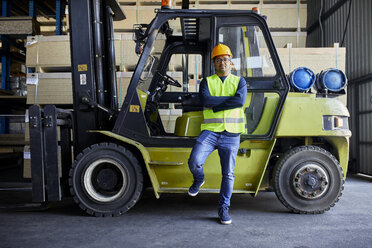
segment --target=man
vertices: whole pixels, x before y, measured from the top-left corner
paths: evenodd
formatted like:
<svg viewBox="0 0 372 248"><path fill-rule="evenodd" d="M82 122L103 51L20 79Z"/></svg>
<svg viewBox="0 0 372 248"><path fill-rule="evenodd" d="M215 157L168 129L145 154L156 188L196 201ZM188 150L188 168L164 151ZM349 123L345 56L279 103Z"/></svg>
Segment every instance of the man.
<svg viewBox="0 0 372 248"><path fill-rule="evenodd" d="M234 182L234 172L235 162L240 142L240 133L245 132L245 118L243 108L247 95L247 87L244 79L231 74L231 70L233 65L231 61L232 55L228 46L221 44L217 44L212 51L212 59L216 74L201 80L199 95L204 108L203 114L204 120L201 126L202 131L194 146L189 159L189 166L190 170L193 175L194 181L189 190L188 194L195 197L204 183L203 165L208 156L216 149L218 149L222 172L222 181L220 191L218 207L218 214L222 224L231 224L232 221L228 213Z"/></svg>

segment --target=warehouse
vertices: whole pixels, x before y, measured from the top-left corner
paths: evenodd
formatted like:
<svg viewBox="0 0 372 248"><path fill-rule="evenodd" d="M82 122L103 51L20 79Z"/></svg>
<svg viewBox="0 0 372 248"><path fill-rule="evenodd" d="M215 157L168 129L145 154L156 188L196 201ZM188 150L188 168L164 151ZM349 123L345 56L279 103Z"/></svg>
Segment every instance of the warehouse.
<svg viewBox="0 0 372 248"><path fill-rule="evenodd" d="M61 242L64 235L72 237L63 246L81 246L84 239L66 232L66 228L74 230L77 218L91 232L113 233L123 238L102 240L92 239L82 246L102 246L100 242L118 246L127 239L131 246L191 246L196 235L183 234L166 242L156 237L165 235L166 230L150 223L154 221L165 227L171 223L178 229L201 232L200 226L209 233L224 233L222 224L232 224L228 211L234 221L228 232L239 234L232 240L202 236L204 246L218 246L216 242L228 241L228 246L243 246L247 240L237 238L246 231L254 240L252 246L268 246L277 238L279 247L346 246L366 247L371 241L370 234L372 217L368 210L372 169L370 162L371 135L370 38L370 1L335 0L305 1L213 1L87 0L65 1L61 0L17 1L2 0L0 27L2 49L0 105L0 195L1 213L6 223L13 217L21 222L11 225L26 236L18 240L16 234L6 235L5 229L0 229L6 247L23 246L18 242L30 239L32 245L52 246L50 235L45 240L37 231L58 228L54 241ZM199 144L206 145L208 132L228 140L240 141L226 148L220 140L202 157L196 154ZM296 229L287 227L292 221L310 226L301 243L295 235ZM45 217L47 222L26 228L19 223L39 215ZM340 233L328 222L347 231L359 234L353 239ZM318 243L310 243L319 230L324 230ZM111 223L103 231L91 223ZM114 227L131 223L124 233ZM259 226L259 230L240 228L251 224ZM192 163L201 159L198 172ZM212 99L222 104L212 105L205 100ZM242 99L239 106L230 104L238 98ZM220 87L221 91L214 91L209 87ZM68 224L60 218L67 215Z"/></svg>

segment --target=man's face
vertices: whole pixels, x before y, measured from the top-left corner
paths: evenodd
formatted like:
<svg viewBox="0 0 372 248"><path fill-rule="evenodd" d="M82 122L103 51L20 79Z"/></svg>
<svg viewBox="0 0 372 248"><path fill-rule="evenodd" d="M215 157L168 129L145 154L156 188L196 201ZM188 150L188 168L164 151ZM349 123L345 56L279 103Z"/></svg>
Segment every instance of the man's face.
<svg viewBox="0 0 372 248"><path fill-rule="evenodd" d="M232 66L232 64L230 56L226 55L220 55L222 56L218 56L213 59L213 64L217 73L220 74L226 74L230 73Z"/></svg>

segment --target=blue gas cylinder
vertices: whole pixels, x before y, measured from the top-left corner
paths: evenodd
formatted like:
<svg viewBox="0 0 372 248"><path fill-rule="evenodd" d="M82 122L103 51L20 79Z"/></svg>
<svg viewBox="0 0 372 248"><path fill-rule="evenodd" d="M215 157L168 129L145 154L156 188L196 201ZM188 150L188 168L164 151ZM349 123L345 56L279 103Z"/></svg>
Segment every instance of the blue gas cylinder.
<svg viewBox="0 0 372 248"><path fill-rule="evenodd" d="M311 69L304 67L299 67L292 71L289 76L289 81L291 86L295 91L300 92L304 92L310 89L313 85L315 81L316 77L314 73Z"/></svg>
<svg viewBox="0 0 372 248"><path fill-rule="evenodd" d="M330 68L330 69L325 70L318 74L317 77L316 83L315 85L318 91L323 91L327 90L331 92L338 92L342 90L346 87L347 83L347 78L345 74L345 73L338 69L334 68Z"/></svg>

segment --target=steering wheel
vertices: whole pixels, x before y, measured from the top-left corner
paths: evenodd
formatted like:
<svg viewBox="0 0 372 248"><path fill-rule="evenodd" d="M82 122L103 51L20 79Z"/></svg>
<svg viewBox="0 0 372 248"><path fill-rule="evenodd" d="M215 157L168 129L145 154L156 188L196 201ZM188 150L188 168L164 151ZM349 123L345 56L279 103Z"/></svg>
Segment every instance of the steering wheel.
<svg viewBox="0 0 372 248"><path fill-rule="evenodd" d="M162 79L166 85L169 85L177 87L182 87L182 86L178 81L171 77L166 74L163 74L158 71L157 72L157 73Z"/></svg>

